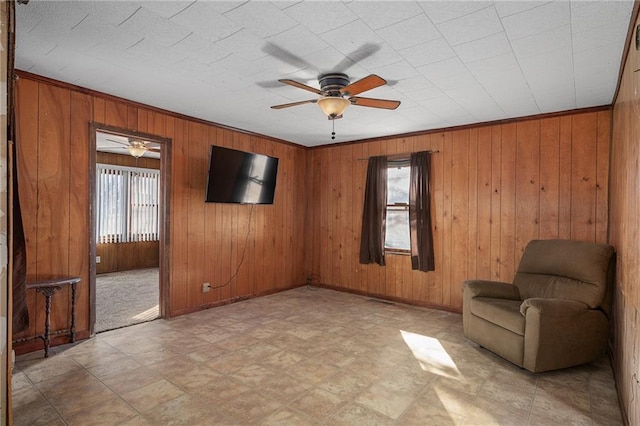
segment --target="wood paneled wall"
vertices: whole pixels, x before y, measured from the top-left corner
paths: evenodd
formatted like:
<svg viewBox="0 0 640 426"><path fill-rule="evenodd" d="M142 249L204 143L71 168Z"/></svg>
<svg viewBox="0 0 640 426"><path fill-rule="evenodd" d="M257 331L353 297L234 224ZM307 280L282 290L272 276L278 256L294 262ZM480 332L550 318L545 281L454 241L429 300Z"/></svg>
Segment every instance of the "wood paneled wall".
<svg viewBox="0 0 640 426"><path fill-rule="evenodd" d="M309 272L319 275L322 283L336 288L414 303L460 311L462 304L462 281L474 278L511 282L524 247L533 238L561 238L605 242L607 237L608 166L610 141L610 110L600 110L536 119L523 120L500 125L480 126L423 135L317 148L311 151L309 181L314 200L310 203L307 266ZM387 255L385 267L358 264L364 183L368 156L404 153L421 150L435 150L432 159L432 200L436 270L428 273L411 271L409 256Z"/></svg>
<svg viewBox="0 0 640 426"><path fill-rule="evenodd" d="M100 256L100 262L96 264L96 274L130 270L144 268L153 268L159 266L159 241L143 241L141 242L132 242L116 243L96 244L96 257Z"/></svg>
<svg viewBox="0 0 640 426"><path fill-rule="evenodd" d="M313 273L325 284L346 290L454 310L461 309L461 283L468 277L511 281L525 243L534 238L567 238L606 242L610 113L607 109L403 137L317 148L309 150L166 113L110 97L79 90L26 74L18 81L19 159L20 186L28 245L29 276L32 280L58 274L80 275L83 280L79 292L78 331L89 330L88 245L89 142L88 123L92 121L172 139L171 196L169 246L163 248L169 256L169 313L173 316L249 296L297 286ZM436 272L412 272L408 256L387 256L387 267L358 264L358 255L364 180L367 166L366 157L423 150L439 150L433 157L433 214ZM275 204L264 206L205 204L203 199L210 143L280 157ZM54 300L53 330L68 326L68 294L62 292ZM24 336L35 336L42 328L43 300L30 294L31 329ZM220 288L202 294L203 281Z"/></svg>
<svg viewBox="0 0 640 426"><path fill-rule="evenodd" d="M632 47L629 51L623 71L621 84L613 111L613 126L611 160L609 241L617 250L617 267L616 290L614 302L614 330L613 345L614 367L619 397L630 425L640 425L640 404L637 399L640 394L640 239L640 222L638 218L640 209L640 98L638 94L640 87L640 53ZM633 27L640 23L639 19Z"/></svg>
<svg viewBox="0 0 640 426"><path fill-rule="evenodd" d="M306 208L306 149L190 119L21 73L18 83L18 151L20 196L27 240L28 275L31 280L57 275L76 275L82 278L78 294L77 330L83 336L89 331L89 232L89 154L89 122L95 122L170 138L172 146L171 195L169 213L171 230L165 250L169 258L169 314L173 316L225 302L296 286L304 282L304 215L291 213ZM274 204L261 206L204 204L204 195L210 144L262 153L281 158ZM29 294L30 328L15 339L32 337L43 330L44 310L42 295ZM68 327L69 294L64 290L53 297L52 328L58 330ZM202 294L202 282L224 287Z"/></svg>

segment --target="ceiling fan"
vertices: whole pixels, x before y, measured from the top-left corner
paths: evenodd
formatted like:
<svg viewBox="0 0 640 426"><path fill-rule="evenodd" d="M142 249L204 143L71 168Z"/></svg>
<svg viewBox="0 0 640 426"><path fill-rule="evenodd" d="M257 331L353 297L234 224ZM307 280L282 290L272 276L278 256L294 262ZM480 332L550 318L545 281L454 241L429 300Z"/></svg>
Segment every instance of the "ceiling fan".
<svg viewBox="0 0 640 426"><path fill-rule="evenodd" d="M343 73L328 73L321 75L318 79L320 89L315 88L291 79L280 79L279 82L312 92L321 96L317 99L313 99L271 106L274 109L281 109L311 103L317 103L330 120L342 118L343 113L349 105L395 110L402 102L394 100L378 99L355 96L361 93L383 85L387 84L386 80L374 74L373 74L351 83L348 76Z"/></svg>
<svg viewBox="0 0 640 426"><path fill-rule="evenodd" d="M123 145L122 149L127 149L130 155L137 158L141 157L147 152L160 152L160 148L149 146L149 142L142 140L132 138L128 138L128 143L112 139L108 139L106 140Z"/></svg>

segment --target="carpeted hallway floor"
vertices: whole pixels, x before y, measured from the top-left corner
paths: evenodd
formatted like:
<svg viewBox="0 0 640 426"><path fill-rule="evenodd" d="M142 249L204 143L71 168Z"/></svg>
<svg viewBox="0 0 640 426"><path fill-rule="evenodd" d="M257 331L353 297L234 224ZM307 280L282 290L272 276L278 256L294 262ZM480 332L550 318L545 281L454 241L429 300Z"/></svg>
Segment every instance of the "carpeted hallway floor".
<svg viewBox="0 0 640 426"><path fill-rule="evenodd" d="M159 268L142 269L96 275L96 319L95 332L101 332L152 320L159 317Z"/></svg>

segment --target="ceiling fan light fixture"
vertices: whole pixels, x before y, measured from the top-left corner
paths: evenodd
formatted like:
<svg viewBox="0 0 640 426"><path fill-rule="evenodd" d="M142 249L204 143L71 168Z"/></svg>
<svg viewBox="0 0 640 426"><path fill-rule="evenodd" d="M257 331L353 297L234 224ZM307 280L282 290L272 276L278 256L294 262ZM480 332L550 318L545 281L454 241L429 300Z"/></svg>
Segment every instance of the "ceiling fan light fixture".
<svg viewBox="0 0 640 426"><path fill-rule="evenodd" d="M143 146L145 145L137 144L133 144L127 147L129 153L134 157L138 158L142 156L143 156L147 149Z"/></svg>
<svg viewBox="0 0 640 426"><path fill-rule="evenodd" d="M319 99L317 103L325 114L329 117L337 117L343 114L343 113L350 104L350 101L344 98L337 96L326 96Z"/></svg>

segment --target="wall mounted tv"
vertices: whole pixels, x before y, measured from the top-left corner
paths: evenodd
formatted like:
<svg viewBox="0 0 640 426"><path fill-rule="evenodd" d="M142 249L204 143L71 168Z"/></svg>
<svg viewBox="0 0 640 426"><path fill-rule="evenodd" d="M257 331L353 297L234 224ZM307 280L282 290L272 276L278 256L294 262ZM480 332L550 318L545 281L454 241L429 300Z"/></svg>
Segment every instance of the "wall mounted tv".
<svg viewBox="0 0 640 426"><path fill-rule="evenodd" d="M278 158L265 155L241 151L213 145L210 148L210 155L205 202L220 203L261 204L273 204L278 164Z"/></svg>

